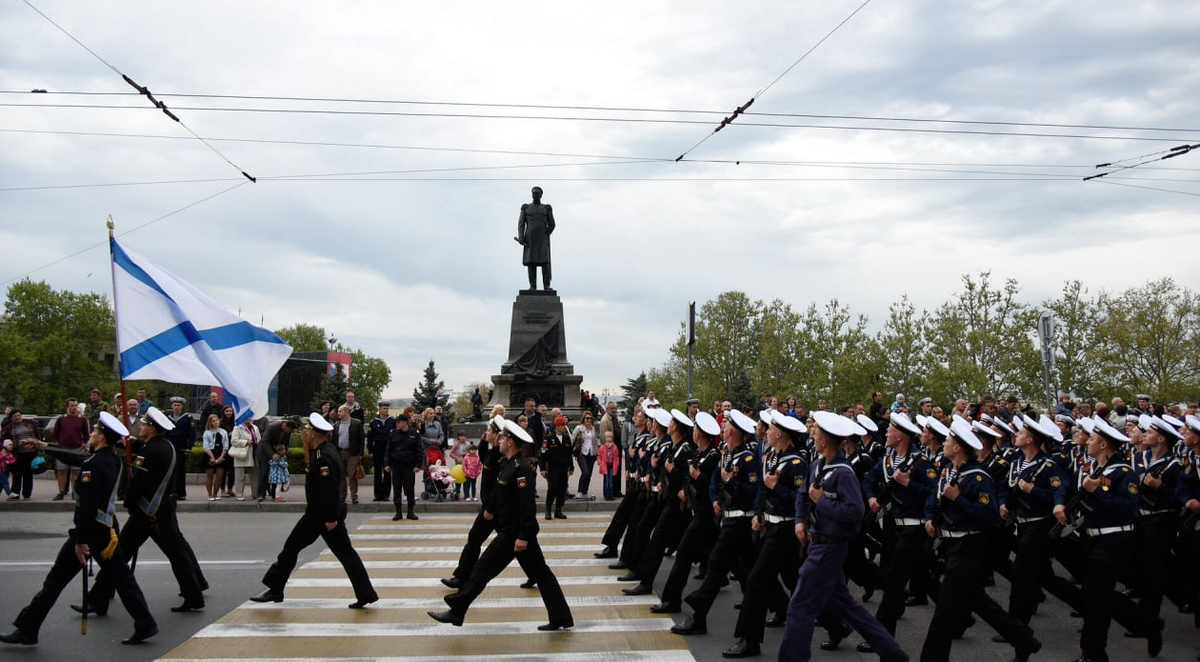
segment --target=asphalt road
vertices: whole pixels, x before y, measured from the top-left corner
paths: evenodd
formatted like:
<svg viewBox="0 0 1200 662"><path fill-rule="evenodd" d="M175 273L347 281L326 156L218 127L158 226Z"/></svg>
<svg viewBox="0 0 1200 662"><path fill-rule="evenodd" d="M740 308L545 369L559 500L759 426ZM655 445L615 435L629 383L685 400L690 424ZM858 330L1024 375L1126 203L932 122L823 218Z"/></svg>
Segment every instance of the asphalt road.
<svg viewBox="0 0 1200 662"><path fill-rule="evenodd" d="M180 515L182 529L200 558L210 585L205 611L191 614L173 614L167 609L181 601L168 566L152 543L143 548L137 570L138 579L158 619L161 633L143 646L131 649L117 643L132 631L132 622L115 601L109 616L91 619L86 637L79 634L79 616L67 606L78 601L80 584L76 583L64 593L42 629L40 646L4 648L5 660L151 660L161 656L237 606L261 589L260 579L299 514L287 512L185 513ZM0 520L0 621L10 622L37 589L70 524L69 512L6 512ZM1078 656L1078 620L1070 617L1068 608L1050 598L1032 623L1045 648L1034 660L1072 660ZM709 617L710 634L687 639L696 661L721 660L721 650L731 644L735 615L732 605L738 596L727 588L720 596ZM1158 659L1174 662L1192 661L1200 650L1200 631L1193 628L1191 615L1181 615L1169 601L1164 603L1163 615L1167 621L1166 645ZM1010 659L1012 648L989 641L994 632L981 622L954 644L953 658L979 662ZM910 608L899 627L901 644L916 660L933 607ZM1113 660L1147 660L1144 641L1123 638L1121 627L1114 625L1109 638L1109 652ZM853 651L856 635L844 642L842 651L829 653L815 650L824 633L815 633L813 660L876 660ZM767 630L764 659L773 659L782 631ZM319 543L308 548L300 559L301 565L315 558L325 547ZM353 530L371 515L352 514L348 523ZM1007 586L1002 582L990 592L1005 603ZM660 573L660 585L670 563L669 559Z"/></svg>

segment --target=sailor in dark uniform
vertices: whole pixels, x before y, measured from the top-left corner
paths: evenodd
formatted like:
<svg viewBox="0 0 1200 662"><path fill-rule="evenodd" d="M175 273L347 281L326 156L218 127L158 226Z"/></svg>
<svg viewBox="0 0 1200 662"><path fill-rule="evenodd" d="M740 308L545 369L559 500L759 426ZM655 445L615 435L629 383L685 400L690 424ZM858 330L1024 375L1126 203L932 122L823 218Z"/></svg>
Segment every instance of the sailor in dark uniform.
<svg viewBox="0 0 1200 662"><path fill-rule="evenodd" d="M1083 626L1080 637L1081 656L1077 662L1108 662L1107 641L1111 622L1115 616L1133 633L1148 638L1148 653L1156 656L1162 647L1161 622L1149 617L1125 597L1114 590L1119 575L1135 559L1134 521L1138 512L1139 489L1137 475L1126 461L1123 448L1131 439L1100 418L1094 416L1095 430L1088 444L1088 454L1094 460L1089 471L1080 474L1077 484L1083 516L1082 527L1082 586ZM1076 514L1064 511L1055 513L1064 523Z"/></svg>
<svg viewBox="0 0 1200 662"><path fill-rule="evenodd" d="M643 516L651 495L647 482L647 477L651 467L651 456L657 443L655 422L653 413L655 408L643 410L642 418L645 428L640 428L634 443L627 469L632 475L632 487L627 486L627 490L632 489L638 494L633 507L629 513L623 536L620 540L620 550L617 561L609 565L609 569L629 569L630 563L635 561L632 550L638 535L638 525ZM616 553L617 547L613 543L611 526L603 541L609 553Z"/></svg>
<svg viewBox="0 0 1200 662"><path fill-rule="evenodd" d="M532 437L516 423L506 420L498 448L503 455L493 494L486 506L485 517L496 521L497 535L484 551L469 577L460 589L444 597L450 609L443 612L427 612L429 616L440 622L461 626L471 604L484 590L489 582L497 576L516 558L524 558L522 566L539 588L550 622L538 626L538 630L551 631L574 627L573 617L558 581L546 562L538 541L537 503L533 479L535 472L528 459L521 457L521 445L534 443Z"/></svg>
<svg viewBox="0 0 1200 662"><path fill-rule="evenodd" d="M303 433L304 446L310 453L305 485L307 502L305 512L294 526L276 560L264 575L262 583L268 588L249 599L255 602L282 602L287 581L297 562L299 552L320 538L325 542L346 571L353 587L356 599L348 608L359 609L378 600L378 596L371 583L367 572L358 554L353 548L345 522L346 506L340 495L339 481L343 471L337 447L329 441L333 427L320 413L312 412Z"/></svg>
<svg viewBox="0 0 1200 662"><path fill-rule="evenodd" d="M0 635L0 643L31 645L38 643L39 629L59 595L84 567L89 556L95 558L135 623L134 635L122 640L122 644L138 644L158 633L157 624L119 546L116 531L116 490L122 464L111 446L128 434L127 428L108 412L99 412L97 425L92 429L88 442L94 453L90 456L53 453L52 447L46 450L68 464L77 464L80 468L75 485L76 504L74 524L40 590L14 621L16 629L8 634Z"/></svg>
<svg viewBox="0 0 1200 662"><path fill-rule="evenodd" d="M925 527L929 536L940 539L939 555L946 563L933 617L929 625L921 655L922 662L949 662L952 641L962 630L964 618L973 611L999 632L1016 651L1015 661L1024 662L1042 647L1030 628L1010 616L983 591L980 576L986 557L988 539L984 533L998 525L1000 519L995 489L990 476L977 461L976 454L983 447L966 419L958 418L953 421L943 449L946 460L935 490L927 502Z"/></svg>
<svg viewBox="0 0 1200 662"><path fill-rule="evenodd" d="M633 424L637 432L635 439L627 440L628 450L623 463L626 476L626 487L620 502L602 538L603 549L592 555L597 558L616 558L618 546L622 537L626 535L638 504L640 496L639 483L636 478L638 469L638 451L650 437L646 430L649 420L639 404L635 409L633 417Z"/></svg>
<svg viewBox="0 0 1200 662"><path fill-rule="evenodd" d="M169 561L184 601L180 606L170 608L175 612L191 612L203 609L205 604L200 581L195 571L194 556L188 553L175 513L175 503L171 496L179 454L164 434L173 430L173 423L158 408L150 407L141 422L140 436L145 443L133 460L134 470L123 502L130 515L120 533L120 545L123 554L132 557L148 539L152 539ZM106 613L115 588L102 570L97 576L94 588L89 594L87 608L99 614Z"/></svg>
<svg viewBox="0 0 1200 662"><path fill-rule="evenodd" d="M621 566L629 572L618 579L622 581L637 581L637 567L642 559L654 529L664 507L662 477L665 470L664 458L671 448L671 440L667 434L673 417L669 412L661 408L656 408L651 411L654 422L653 429L654 439L647 443L642 466L643 484L647 497L640 519L631 524L631 531L620 551L620 563L609 567Z"/></svg>
<svg viewBox="0 0 1200 662"><path fill-rule="evenodd" d="M167 417L174 427L166 434L177 454L172 488L172 492L178 500L186 500L186 472L187 458L193 449L195 438L194 422L190 414L184 412L185 398L178 396L170 397L171 411Z"/></svg>
<svg viewBox="0 0 1200 662"><path fill-rule="evenodd" d="M620 579L632 578L637 580L638 584L622 591L627 595L645 595L653 592L653 583L667 549L675 549L689 522L691 514L684 489L695 448L692 442L695 424L686 414L673 408L667 432L672 443L663 455L661 490L658 496L663 505L642 557L638 566Z"/></svg>
<svg viewBox="0 0 1200 662"><path fill-rule="evenodd" d="M546 431L542 445L542 452L539 461L541 473L547 480L546 510L545 517L548 521L553 518L567 519L562 510L567 490L569 476L574 473L571 438L567 431L567 418L558 415L553 421L553 429Z"/></svg>
<svg viewBox="0 0 1200 662"><path fill-rule="evenodd" d="M885 438L888 449L873 471L872 477L863 484L868 508L885 519L885 526L893 531L891 552L885 555L883 595L875 616L888 632L894 635L897 621L905 610L904 588L912 577L923 569L925 562L924 506L938 475L915 444L923 432L904 414L896 412L891 415ZM858 644L858 652L873 652L867 642ZM884 485L882 492L876 492L875 485Z"/></svg>
<svg viewBox="0 0 1200 662"><path fill-rule="evenodd" d="M1042 427L1041 423L1026 416L1022 419L1025 425L1016 437L1015 444L1022 454L1010 467L1006 480L1007 496L1000 508L1000 514L1003 519L1016 518L1017 541L1009 600L1009 614L1022 624L1028 625L1040 601L1041 589L1051 572L1051 540L1048 533L1055 523L1053 512L1056 507L1065 506L1067 499L1067 482L1071 479L1060 473L1060 465L1046 450L1054 441L1053 430Z"/></svg>
<svg viewBox="0 0 1200 662"><path fill-rule="evenodd" d="M717 538L709 556L704 580L697 589L683 599L693 610L693 614L670 629L673 633L684 635L707 634L707 615L720 588L732 569L743 585L748 569L754 564L755 552L750 520L757 512L760 495L758 488L760 465L758 457L745 445L753 436L747 431L755 428L754 424L743 414L733 410L732 421L726 421L725 436L726 448L718 470L714 471L710 491L714 497L714 511L722 518Z"/></svg>
<svg viewBox="0 0 1200 662"><path fill-rule="evenodd" d="M841 451L842 442L847 437L866 434L865 430L851 419L824 411L815 411L812 416L817 425L814 443L814 455L805 489L797 492L794 534L801 545L807 546L808 550L787 610L786 627L778 654L780 662L804 662L811 658L811 643L814 621L824 612L830 618L843 620L864 637L883 662L906 662L909 658L893 637L849 592L842 569L848 544L862 525L865 509L858 480Z"/></svg>
<svg viewBox="0 0 1200 662"><path fill-rule="evenodd" d="M734 632L737 642L721 654L728 659L760 655L768 610L776 615L773 625L783 625L789 597L780 583L781 576L788 587L796 586L801 552L794 530L796 494L805 489L808 464L797 452L796 444L802 441L799 434L805 429L799 420L771 410L772 424L767 434L760 480L760 509L751 522L752 529L759 534L757 558L747 577L745 591Z"/></svg>
<svg viewBox="0 0 1200 662"><path fill-rule="evenodd" d="M1174 427L1159 416L1152 416L1143 440L1143 451L1136 469L1139 495L1138 514L1135 524L1138 553L1138 593L1140 606L1151 617L1158 618L1168 577L1168 555L1174 545L1180 522L1178 514L1182 504L1176 492L1182 467L1172 448L1184 438Z"/></svg>
<svg viewBox="0 0 1200 662"><path fill-rule="evenodd" d="M712 416L705 413L698 413L693 434L696 449L689 463L688 476L684 490L691 517L683 534L678 543L673 564L662 591L660 603L649 608L652 613L675 613L681 610L682 593L694 563L705 561L716 540L718 530L710 487L713 473L717 470L722 457L717 445L721 435L720 427Z"/></svg>

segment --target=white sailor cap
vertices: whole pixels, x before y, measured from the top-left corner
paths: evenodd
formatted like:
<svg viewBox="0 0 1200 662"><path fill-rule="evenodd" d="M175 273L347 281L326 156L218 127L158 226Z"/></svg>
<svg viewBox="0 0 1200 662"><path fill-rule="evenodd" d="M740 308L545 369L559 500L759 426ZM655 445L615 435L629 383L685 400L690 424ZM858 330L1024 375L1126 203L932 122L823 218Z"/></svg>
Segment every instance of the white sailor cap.
<svg viewBox="0 0 1200 662"><path fill-rule="evenodd" d="M928 426L927 422L929 417L927 417L921 414L916 414L915 419L916 424L920 426L922 429Z"/></svg>
<svg viewBox="0 0 1200 662"><path fill-rule="evenodd" d="M1176 441L1183 440L1183 436L1179 432L1177 428L1158 416L1152 416L1151 421L1151 426L1168 438Z"/></svg>
<svg viewBox="0 0 1200 662"><path fill-rule="evenodd" d="M1014 435L1015 431L1012 426L1011 426L1002 419L998 417L993 417L991 423L1001 428L1006 433L1010 435Z"/></svg>
<svg viewBox="0 0 1200 662"><path fill-rule="evenodd" d="M1200 434L1200 417L1190 414L1185 417L1186 425L1195 433Z"/></svg>
<svg viewBox="0 0 1200 662"><path fill-rule="evenodd" d="M1095 429L1095 422L1091 418L1085 417L1077 421L1078 426L1084 430L1089 435L1093 433Z"/></svg>
<svg viewBox="0 0 1200 662"><path fill-rule="evenodd" d="M690 429L694 426L694 422L685 414L677 409L672 409L670 412L670 417L674 419L678 425L680 425Z"/></svg>
<svg viewBox="0 0 1200 662"><path fill-rule="evenodd" d="M777 410L769 409L763 409L758 412L758 418L760 422L764 425L769 427L772 422L772 415Z"/></svg>
<svg viewBox="0 0 1200 662"><path fill-rule="evenodd" d="M1164 421L1171 425L1177 430L1178 430L1186 425L1183 421L1173 415L1164 413L1161 417Z"/></svg>
<svg viewBox="0 0 1200 662"><path fill-rule="evenodd" d="M309 423L313 429L323 432L330 432L333 430L333 426L318 412L312 412L309 416Z"/></svg>
<svg viewBox="0 0 1200 662"><path fill-rule="evenodd" d="M1143 413L1138 416L1136 423L1139 428L1144 432L1146 432L1150 430L1152 426L1152 417Z"/></svg>
<svg viewBox="0 0 1200 662"><path fill-rule="evenodd" d="M994 422L994 418L989 414L985 412L980 412L980 419L984 422L989 424Z"/></svg>
<svg viewBox="0 0 1200 662"><path fill-rule="evenodd" d="M856 419L857 423L869 432L877 432L879 429L877 424L868 416L864 414L857 414Z"/></svg>
<svg viewBox="0 0 1200 662"><path fill-rule="evenodd" d="M1143 400L1150 401L1151 399L1150 395L1144 393L1140 393L1136 395L1136 400Z"/></svg>
<svg viewBox="0 0 1200 662"><path fill-rule="evenodd" d="M918 406L921 406L925 404L931 404L932 402L932 398L930 397L923 397L925 398L921 398L918 402Z"/></svg>
<svg viewBox="0 0 1200 662"><path fill-rule="evenodd" d="M175 426L165 414L156 407L151 406L147 411L142 420L152 423L164 431L169 431L173 430Z"/></svg>
<svg viewBox="0 0 1200 662"><path fill-rule="evenodd" d="M670 412L662 408L652 408L651 414L657 424L661 426L665 430L667 429L673 417Z"/></svg>
<svg viewBox="0 0 1200 662"><path fill-rule="evenodd" d="M106 411L100 411L97 427L105 429L124 437L129 435L129 430L120 420Z"/></svg>
<svg viewBox="0 0 1200 662"><path fill-rule="evenodd" d="M709 413L701 411L697 413L695 421L698 428L706 434L712 437L716 437L720 435L720 427L715 418Z"/></svg>
<svg viewBox="0 0 1200 662"><path fill-rule="evenodd" d="M1031 433L1035 433L1043 438L1047 440L1055 440L1055 432L1061 435L1056 426L1050 423L1049 419L1041 417L1046 420L1037 420L1026 414L1022 414L1019 420L1021 420L1024 428L1028 428Z"/></svg>
<svg viewBox="0 0 1200 662"><path fill-rule="evenodd" d="M919 436L922 430L905 414L898 412L890 414L890 422L901 430L911 435L915 435Z"/></svg>
<svg viewBox="0 0 1200 662"><path fill-rule="evenodd" d="M821 429L830 434L839 437L846 437L857 436L865 433L862 427L847 417L827 411L823 411L819 410L812 413L815 422Z"/></svg>
<svg viewBox="0 0 1200 662"><path fill-rule="evenodd" d="M501 416L498 415L490 419L489 424L493 432L502 432L504 429L504 421L505 419Z"/></svg>
<svg viewBox="0 0 1200 662"><path fill-rule="evenodd" d="M1000 438L1002 435L980 421L977 421L971 424L971 429L974 431L980 432L989 437L996 439Z"/></svg>
<svg viewBox="0 0 1200 662"><path fill-rule="evenodd" d="M514 421L505 419L504 431L508 436L514 440L526 443L532 443L533 439L527 431Z"/></svg>
<svg viewBox="0 0 1200 662"><path fill-rule="evenodd" d="M805 432L804 425L797 419L783 414L774 409L770 414L771 423L784 430L796 433Z"/></svg>
<svg viewBox="0 0 1200 662"><path fill-rule="evenodd" d="M926 418L927 429L931 429L934 433L943 438L949 436L950 430L948 427L935 417L931 416Z"/></svg>
<svg viewBox="0 0 1200 662"><path fill-rule="evenodd" d="M754 420L737 409L733 409L730 413L733 425L742 432L748 435L753 435L756 431L756 424Z"/></svg>
<svg viewBox="0 0 1200 662"><path fill-rule="evenodd" d="M1097 432L1106 437L1118 446L1122 444L1128 443L1132 440L1126 435L1112 426L1106 420L1099 416L1094 416L1092 420L1094 421Z"/></svg>
<svg viewBox="0 0 1200 662"><path fill-rule="evenodd" d="M1054 422L1058 423L1062 423L1067 424L1068 428L1074 426L1076 422L1074 417L1069 414L1061 413L1055 415Z"/></svg>
<svg viewBox="0 0 1200 662"><path fill-rule="evenodd" d="M1019 416L1015 416L1012 420L1012 426L1015 432L1018 432L1023 429L1024 425L1024 413Z"/></svg>
<svg viewBox="0 0 1200 662"><path fill-rule="evenodd" d="M186 401L184 397L178 396L174 396L169 398L169 402L173 404L176 403L184 404Z"/></svg>
<svg viewBox="0 0 1200 662"><path fill-rule="evenodd" d="M975 450L980 450L984 447L982 443L972 431L972 425L961 417L953 421L949 430L951 435Z"/></svg>
<svg viewBox="0 0 1200 662"><path fill-rule="evenodd" d="M1062 433L1056 424L1044 414L1038 418L1039 427L1050 432L1050 437L1056 441L1059 442L1063 441Z"/></svg>

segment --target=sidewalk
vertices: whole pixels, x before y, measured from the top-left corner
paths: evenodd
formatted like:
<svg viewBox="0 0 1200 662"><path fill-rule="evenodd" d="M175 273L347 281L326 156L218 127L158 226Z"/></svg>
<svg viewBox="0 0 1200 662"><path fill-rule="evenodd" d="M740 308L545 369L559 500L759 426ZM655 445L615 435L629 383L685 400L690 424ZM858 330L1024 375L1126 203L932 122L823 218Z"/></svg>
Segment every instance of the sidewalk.
<svg viewBox="0 0 1200 662"><path fill-rule="evenodd" d="M188 474L187 499L178 502L179 512L234 512L265 511L302 512L306 504L304 475L294 476L289 490L281 495L287 500L281 503L265 499L261 504L249 496L244 502L230 497L208 502L205 492L202 474ZM57 485L51 472L37 476L30 500L7 501L7 497L0 496L0 516L5 512L48 512L73 510L74 504L69 494L61 501L52 501L57 492ZM350 513L395 512L392 501L373 502L373 476L369 476L359 483L360 502L356 506L346 502ZM415 510L419 513L475 513L479 507L479 502L449 501L438 502L417 499ZM595 501L571 500L565 504L564 510L570 512L611 512L616 510L619 500L607 501L598 496ZM544 503L544 489L539 493L538 504Z"/></svg>

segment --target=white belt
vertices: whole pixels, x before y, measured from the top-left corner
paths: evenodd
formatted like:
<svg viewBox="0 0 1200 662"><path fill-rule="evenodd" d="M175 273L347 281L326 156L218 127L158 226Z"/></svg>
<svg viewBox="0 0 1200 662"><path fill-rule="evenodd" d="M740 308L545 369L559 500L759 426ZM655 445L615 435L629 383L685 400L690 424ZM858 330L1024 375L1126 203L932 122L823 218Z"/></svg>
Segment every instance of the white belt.
<svg viewBox="0 0 1200 662"><path fill-rule="evenodd" d="M919 518L895 518L895 523L900 526L918 526L923 524L923 520Z"/></svg>
<svg viewBox="0 0 1200 662"><path fill-rule="evenodd" d="M1040 517L1027 517L1029 518L1022 517L1018 517L1017 520L1019 524L1029 523L1043 520L1047 519L1045 515Z"/></svg>
<svg viewBox="0 0 1200 662"><path fill-rule="evenodd" d="M768 514L763 515L765 521L769 523L781 523L793 518L785 517L787 516Z"/></svg>
<svg viewBox="0 0 1200 662"><path fill-rule="evenodd" d="M941 538L960 538L979 533L978 531L952 531L943 529L938 532Z"/></svg>
<svg viewBox="0 0 1200 662"><path fill-rule="evenodd" d="M1099 528L1088 528L1084 530L1088 535L1094 537L1115 533L1133 531L1133 525L1122 525L1124 526L1119 526Z"/></svg>
<svg viewBox="0 0 1200 662"><path fill-rule="evenodd" d="M754 513L748 511L738 510L733 511L725 511L724 517L729 518L736 518L749 517L753 515Z"/></svg>
<svg viewBox="0 0 1200 662"><path fill-rule="evenodd" d="M1148 509L1139 509L1139 515L1144 516L1173 512L1173 510L1169 509L1150 510Z"/></svg>

